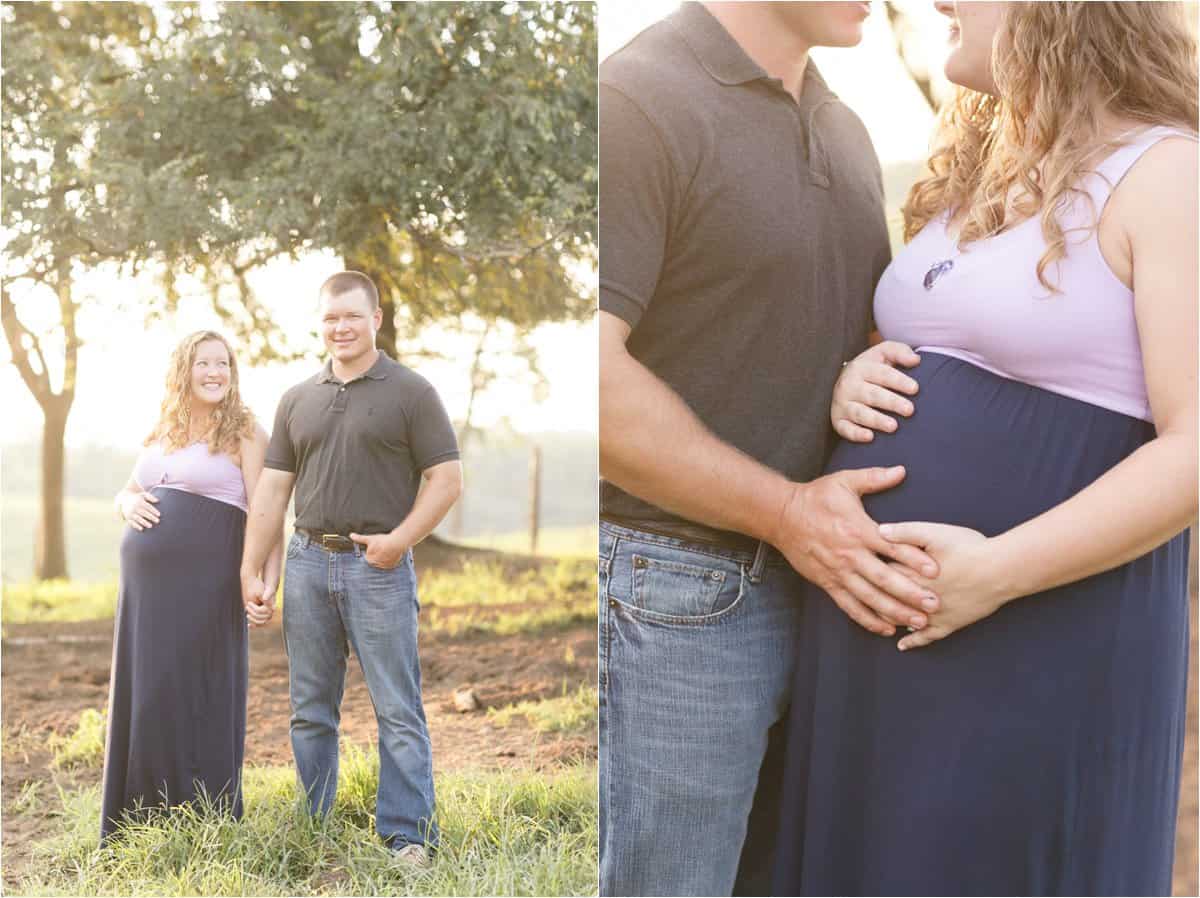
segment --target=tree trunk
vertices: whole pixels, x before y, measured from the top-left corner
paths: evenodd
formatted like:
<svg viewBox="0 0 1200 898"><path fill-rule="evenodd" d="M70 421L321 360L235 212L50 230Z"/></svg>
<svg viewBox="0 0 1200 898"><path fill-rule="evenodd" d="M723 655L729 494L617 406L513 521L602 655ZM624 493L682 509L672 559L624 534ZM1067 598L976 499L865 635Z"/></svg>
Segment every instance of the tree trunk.
<svg viewBox="0 0 1200 898"><path fill-rule="evenodd" d="M35 535L34 558L34 574L36 579L43 580L68 577L64 512L65 470L64 438L70 402L56 401L43 406L44 419L41 452L41 507Z"/></svg>
<svg viewBox="0 0 1200 898"><path fill-rule="evenodd" d="M347 270L359 271L371 279L380 293L380 303L382 311L382 325L376 337L376 347L395 359L397 355L396 344L395 306L392 297L382 289L383 280L380 274L371 263L368 256L357 257L346 253L343 257Z"/></svg>

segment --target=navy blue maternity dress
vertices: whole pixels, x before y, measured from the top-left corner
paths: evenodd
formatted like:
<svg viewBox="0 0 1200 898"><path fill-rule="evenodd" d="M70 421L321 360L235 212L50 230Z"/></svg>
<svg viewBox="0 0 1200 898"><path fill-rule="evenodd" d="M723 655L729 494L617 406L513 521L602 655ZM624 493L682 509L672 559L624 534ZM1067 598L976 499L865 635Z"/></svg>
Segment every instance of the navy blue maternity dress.
<svg viewBox="0 0 1200 898"><path fill-rule="evenodd" d="M1188 635L1186 538L1181 535L1128 564L1069 585L1012 601L991 616L928 647L904 653L851 622L821 590L809 588L795 682L774 893L784 895L1169 895L1185 716ZM840 443L828 470L902 464L908 476L898 488L865 499L866 511L880 523L916 520L950 523L997 535L1072 497L1153 437L1130 293L1107 268L1092 233L1071 244L1067 259L1049 271L1064 292L1050 295L1037 281L1033 268L1044 246L1036 220L958 252L942 220L928 225L885 272L876 293L876 315L883 335L921 347L922 363L910 372L920 385L914 416L867 444ZM1101 210L1111 186L1166 129L1151 129L1104 161L1082 186ZM1085 202L1063 215L1092 215Z"/></svg>

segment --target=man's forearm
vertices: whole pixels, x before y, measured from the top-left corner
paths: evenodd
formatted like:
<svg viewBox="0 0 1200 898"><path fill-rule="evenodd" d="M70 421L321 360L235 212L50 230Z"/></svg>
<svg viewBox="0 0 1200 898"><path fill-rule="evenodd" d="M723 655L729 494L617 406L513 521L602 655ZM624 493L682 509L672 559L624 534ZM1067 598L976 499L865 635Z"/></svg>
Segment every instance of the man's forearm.
<svg viewBox="0 0 1200 898"><path fill-rule="evenodd" d="M282 530L290 491L281 495L276 490L264 491L260 486L253 499L248 517L245 545L241 569L243 576L258 576L263 570L266 561L273 548L279 548Z"/></svg>
<svg viewBox="0 0 1200 898"><path fill-rule="evenodd" d="M600 463L602 476L629 493L693 521L771 541L775 539L777 525L796 487L795 483L714 436L676 393L623 350L603 354L600 385Z"/></svg>
<svg viewBox="0 0 1200 898"><path fill-rule="evenodd" d="M410 548L428 536L443 519L461 493L461 482L451 478L427 481L424 488L420 490L411 511L399 525L391 531L391 536L401 545Z"/></svg>

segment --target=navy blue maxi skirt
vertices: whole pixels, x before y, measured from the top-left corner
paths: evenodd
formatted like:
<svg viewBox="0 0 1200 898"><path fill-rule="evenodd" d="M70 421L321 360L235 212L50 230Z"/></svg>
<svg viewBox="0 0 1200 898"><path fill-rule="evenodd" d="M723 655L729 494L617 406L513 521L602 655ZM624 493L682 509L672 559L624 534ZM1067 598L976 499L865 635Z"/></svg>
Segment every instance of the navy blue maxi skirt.
<svg viewBox="0 0 1200 898"><path fill-rule="evenodd" d="M247 624L241 600L239 573L246 519L244 511L226 503L174 489L157 488L161 521L144 532L127 526L120 547L121 571L114 639L104 773L101 839L109 839L126 813L137 819L136 808L174 807L205 794L219 806L240 817L248 670Z"/></svg>
<svg viewBox="0 0 1200 898"><path fill-rule="evenodd" d="M773 892L782 895L1169 895L1185 720L1188 639L1186 537L1181 535L1131 563L1081 581L1011 602L989 617L928 647L900 654L893 640L871 635L851 622L821 590L809 588L789 728L788 757ZM923 520L968 526L993 536L1035 516L1080 491L1155 435L1148 423L999 376L950 357L927 353L912 374L921 386L913 417L869 444L841 443L828 470L904 464L908 475L900 487L865 500L867 511L878 522Z"/></svg>

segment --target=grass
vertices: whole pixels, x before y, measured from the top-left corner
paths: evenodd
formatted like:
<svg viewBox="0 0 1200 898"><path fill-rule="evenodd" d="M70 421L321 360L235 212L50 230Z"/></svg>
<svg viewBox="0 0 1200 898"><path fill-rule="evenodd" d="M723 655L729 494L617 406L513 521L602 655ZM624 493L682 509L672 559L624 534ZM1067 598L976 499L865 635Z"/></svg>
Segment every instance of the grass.
<svg viewBox="0 0 1200 898"><path fill-rule="evenodd" d="M44 622L63 622L110 618L114 617L117 601L117 584L115 580L97 583L87 583L70 580L48 580L4 585L0 605L0 615L5 623Z"/></svg>
<svg viewBox="0 0 1200 898"><path fill-rule="evenodd" d="M556 563L521 572L507 571L497 562L468 562L459 572L433 572L423 577L419 588L423 609L423 630L453 636L530 634L565 628L596 620L595 592L597 587L595 562L587 559L561 559Z"/></svg>
<svg viewBox="0 0 1200 898"><path fill-rule="evenodd" d="M591 526L542 528L539 532L537 548L539 556L595 557L598 543L598 527ZM467 545L518 554L529 554L530 542L528 530L494 534L480 537L455 538L455 541Z"/></svg>
<svg viewBox="0 0 1200 898"><path fill-rule="evenodd" d="M118 547L124 525L116 511L112 499L72 498L65 500L66 544L69 552L70 574L81 579L100 582L115 578L118 572ZM0 548L0 566L6 583L28 579L33 573L34 531L39 512L39 499L32 496L14 496L6 493L0 506L0 529L3 533L3 544Z"/></svg>
<svg viewBox="0 0 1200 898"><path fill-rule="evenodd" d="M129 828L116 846L98 850L99 786L61 791L54 813L58 820L58 834L33 846L32 870L9 895L337 895L595 895L597 854L596 768L582 765L557 772L480 772L441 776L437 780L438 818L442 833L441 850L430 869L419 871L395 866L373 831L372 817L379 764L375 753L348 746L344 751L335 812L323 822L311 819L300 804L291 767L250 767L245 774L245 816L240 822L196 808L182 808Z"/></svg>
<svg viewBox="0 0 1200 898"><path fill-rule="evenodd" d="M100 767L103 761L105 740L105 715L93 709L88 709L82 712L79 723L74 731L68 736L52 736L50 742L53 755L51 765L57 769L69 769L81 767Z"/></svg>
<svg viewBox="0 0 1200 898"><path fill-rule="evenodd" d="M515 604L529 602L563 602L578 598L579 594L596 588L596 564L594 560L576 559L560 559L555 563L520 572L506 570L500 562L466 562L459 572L436 571L420 574L419 593L422 606L449 608L472 606L479 607Z"/></svg>
<svg viewBox="0 0 1200 898"><path fill-rule="evenodd" d="M569 693L564 683L562 696L534 701L526 701L500 708L488 709L488 719L498 726L508 726L519 717L524 718L536 731L544 733L560 733L587 729L595 726L597 717L597 692L595 688L587 685L580 686L574 693Z"/></svg>
<svg viewBox="0 0 1200 898"><path fill-rule="evenodd" d="M423 630L452 636L481 634L504 635L541 632L570 626L595 619L596 570L594 561L583 559L564 559L522 572L506 571L499 562L469 563L459 571L432 570L422 574L419 589L423 610ZM70 580L4 584L0 612L5 623L80 621L111 618L115 613L117 590L116 581L88 584Z"/></svg>

